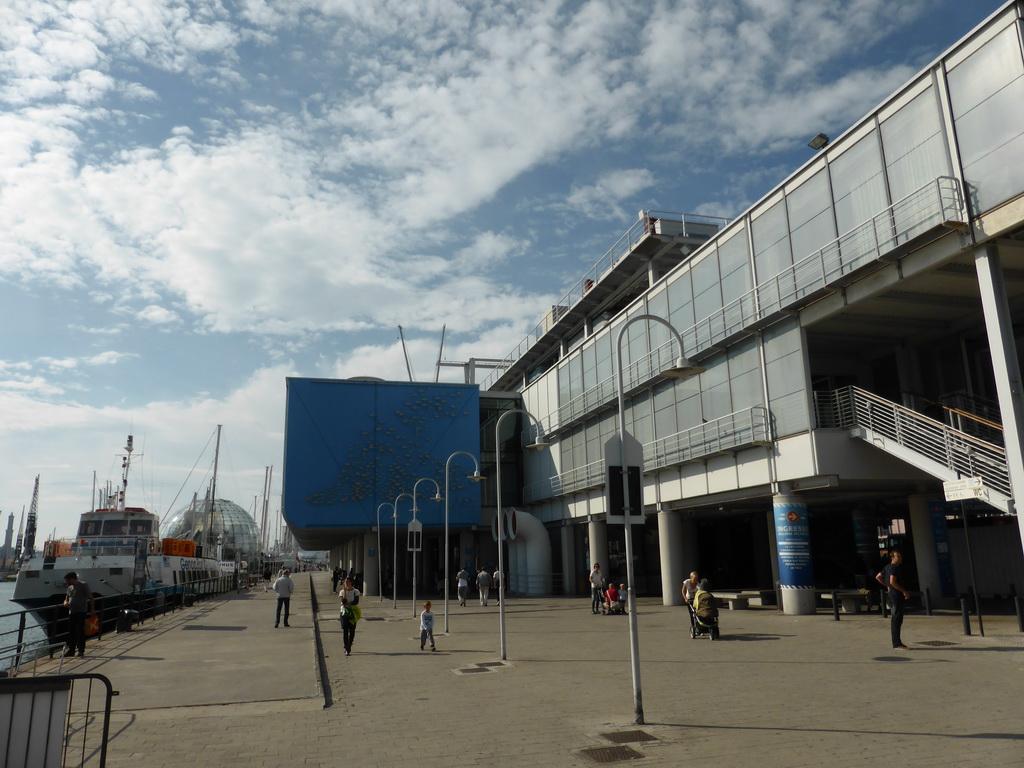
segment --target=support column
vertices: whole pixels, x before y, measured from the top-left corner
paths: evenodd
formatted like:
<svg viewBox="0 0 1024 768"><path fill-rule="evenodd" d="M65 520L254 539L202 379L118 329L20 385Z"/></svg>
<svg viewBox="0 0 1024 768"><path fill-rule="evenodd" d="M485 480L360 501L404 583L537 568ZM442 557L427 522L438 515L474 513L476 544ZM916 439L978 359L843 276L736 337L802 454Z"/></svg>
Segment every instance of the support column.
<svg viewBox="0 0 1024 768"><path fill-rule="evenodd" d="M806 504L794 495L778 494L773 497L774 527L777 541L779 570L784 613L788 615L810 615L815 613L815 603L814 578L811 553L809 523Z"/></svg>
<svg viewBox="0 0 1024 768"><path fill-rule="evenodd" d="M929 590L933 605L953 606L953 601L944 598L954 598L954 589L946 523L943 505L933 505L934 497L923 495L910 495L908 499L908 503L914 552L920 591Z"/></svg>
<svg viewBox="0 0 1024 768"><path fill-rule="evenodd" d="M663 600L664 606L674 606L682 604L680 585L684 578L684 564L682 518L681 511L661 510L657 514Z"/></svg>
<svg viewBox="0 0 1024 768"><path fill-rule="evenodd" d="M607 527L606 521L600 520L595 520L592 516L588 522L589 556L589 561L587 565L587 572L591 571L595 562L601 564L602 573L607 575L609 568L608 560Z"/></svg>
<svg viewBox="0 0 1024 768"><path fill-rule="evenodd" d="M561 566L563 590L565 596L577 594L576 588L578 583L577 570L575 563L574 527L569 520L564 520L560 530L561 554Z"/></svg>
<svg viewBox="0 0 1024 768"><path fill-rule="evenodd" d="M380 586L378 576L379 553L377 547L377 532L362 535L362 563L363 593L369 595L380 596Z"/></svg>
<svg viewBox="0 0 1024 768"><path fill-rule="evenodd" d="M1012 320L1008 304L998 247L994 245L987 245L975 251L975 261L1003 429L1004 443L1014 508L1018 497L1024 498L1024 448L1020 442L1024 433L1024 395L1015 344ZM1022 543L1024 543L1024 514L1017 514Z"/></svg>

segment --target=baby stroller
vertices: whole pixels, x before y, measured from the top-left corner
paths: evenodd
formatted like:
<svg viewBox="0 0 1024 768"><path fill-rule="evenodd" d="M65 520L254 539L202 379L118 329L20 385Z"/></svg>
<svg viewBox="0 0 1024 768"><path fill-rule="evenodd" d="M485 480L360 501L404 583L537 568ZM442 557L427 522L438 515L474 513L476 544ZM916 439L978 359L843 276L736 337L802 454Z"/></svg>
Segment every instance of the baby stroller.
<svg viewBox="0 0 1024 768"><path fill-rule="evenodd" d="M690 634L692 640L702 635L708 635L712 641L719 639L720 635L718 620L718 612L717 599L706 589L706 583L702 581L698 588L692 604L686 604L689 610L691 623Z"/></svg>

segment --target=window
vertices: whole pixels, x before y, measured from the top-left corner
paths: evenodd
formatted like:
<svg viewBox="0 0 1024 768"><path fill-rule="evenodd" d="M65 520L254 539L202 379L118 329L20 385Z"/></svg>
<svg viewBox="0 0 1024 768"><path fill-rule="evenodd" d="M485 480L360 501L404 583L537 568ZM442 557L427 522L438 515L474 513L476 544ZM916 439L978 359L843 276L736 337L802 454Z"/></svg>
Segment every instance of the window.
<svg viewBox="0 0 1024 768"><path fill-rule="evenodd" d="M887 198L877 135L871 132L835 159L830 165L833 192L835 199L835 214L839 233L844 234L874 217L889 205Z"/></svg>
<svg viewBox="0 0 1024 768"><path fill-rule="evenodd" d="M939 109L934 88L928 88L880 125L888 179L892 201L896 202L941 176L950 175L948 154L943 136Z"/></svg>

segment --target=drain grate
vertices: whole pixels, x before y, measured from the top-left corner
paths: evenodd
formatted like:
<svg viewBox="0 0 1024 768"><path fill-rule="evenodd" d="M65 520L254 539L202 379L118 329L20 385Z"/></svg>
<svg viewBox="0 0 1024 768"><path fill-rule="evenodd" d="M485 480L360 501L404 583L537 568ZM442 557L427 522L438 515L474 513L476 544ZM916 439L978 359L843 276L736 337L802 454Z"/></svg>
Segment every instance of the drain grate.
<svg viewBox="0 0 1024 768"><path fill-rule="evenodd" d="M604 738L615 743L641 742L646 741L656 741L658 738L641 730L630 730L632 731L613 732L599 734Z"/></svg>
<svg viewBox="0 0 1024 768"><path fill-rule="evenodd" d="M489 673L491 671L490 669L478 667L473 668L468 668L456 670L457 674Z"/></svg>
<svg viewBox="0 0 1024 768"><path fill-rule="evenodd" d="M494 662L480 662L476 664L476 666L485 668L492 667L497 667L506 666L505 662L501 661Z"/></svg>
<svg viewBox="0 0 1024 768"><path fill-rule="evenodd" d="M608 747L592 748L581 750L580 754L598 763L610 763L633 759L643 758L643 754L627 746Z"/></svg>
<svg viewBox="0 0 1024 768"><path fill-rule="evenodd" d="M922 641L915 644L921 645L937 647L952 646L958 645L958 643L946 641Z"/></svg>

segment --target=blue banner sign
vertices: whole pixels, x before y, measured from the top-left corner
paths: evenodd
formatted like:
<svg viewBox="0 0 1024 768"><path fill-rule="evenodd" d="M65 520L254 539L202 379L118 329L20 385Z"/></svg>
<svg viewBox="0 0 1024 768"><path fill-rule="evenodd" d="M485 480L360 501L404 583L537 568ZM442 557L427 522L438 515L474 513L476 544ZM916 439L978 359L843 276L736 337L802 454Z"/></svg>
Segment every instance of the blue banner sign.
<svg viewBox="0 0 1024 768"><path fill-rule="evenodd" d="M810 542L810 533L807 509L805 504L788 500L775 502L773 506L777 541L780 583L783 588L814 587L814 578Z"/></svg>

